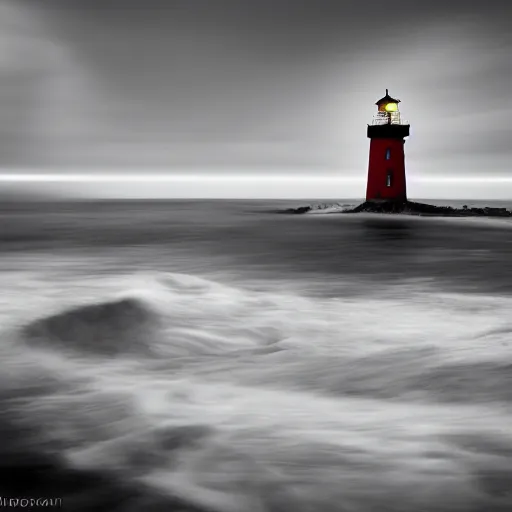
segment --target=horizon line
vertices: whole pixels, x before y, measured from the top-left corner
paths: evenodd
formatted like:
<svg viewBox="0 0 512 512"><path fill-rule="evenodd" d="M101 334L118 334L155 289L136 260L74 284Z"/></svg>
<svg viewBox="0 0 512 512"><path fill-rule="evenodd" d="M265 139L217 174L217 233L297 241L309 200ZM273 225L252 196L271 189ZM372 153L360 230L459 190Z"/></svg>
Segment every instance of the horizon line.
<svg viewBox="0 0 512 512"><path fill-rule="evenodd" d="M317 176L295 175L265 175L197 174L165 174L159 173L137 174L125 173L121 174L69 173L0 173L0 182L59 182L63 183L82 182L111 182L115 183L124 182L140 183L149 182L198 182L202 181L219 182L227 181L234 182L249 182L254 181L263 182L267 181L302 182L338 182L345 183L352 182L357 183L366 181L366 173L361 176L337 176L321 175ZM490 176L484 177L462 176L423 176L413 177L409 176L408 182L427 183L512 183L512 176Z"/></svg>

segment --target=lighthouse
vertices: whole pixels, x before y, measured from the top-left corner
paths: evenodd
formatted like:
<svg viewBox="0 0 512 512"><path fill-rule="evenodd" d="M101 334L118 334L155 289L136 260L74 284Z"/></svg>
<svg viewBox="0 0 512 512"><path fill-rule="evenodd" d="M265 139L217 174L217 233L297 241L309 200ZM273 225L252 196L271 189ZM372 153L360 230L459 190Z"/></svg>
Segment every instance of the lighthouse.
<svg viewBox="0 0 512 512"><path fill-rule="evenodd" d="M366 195L366 201L384 201L403 202L407 201L406 186L405 161L404 148L405 138L409 136L410 125L402 120L398 106L400 100L391 97L386 88L386 95L376 102L378 109L371 124L367 129L367 135L370 140L368 175Z"/></svg>

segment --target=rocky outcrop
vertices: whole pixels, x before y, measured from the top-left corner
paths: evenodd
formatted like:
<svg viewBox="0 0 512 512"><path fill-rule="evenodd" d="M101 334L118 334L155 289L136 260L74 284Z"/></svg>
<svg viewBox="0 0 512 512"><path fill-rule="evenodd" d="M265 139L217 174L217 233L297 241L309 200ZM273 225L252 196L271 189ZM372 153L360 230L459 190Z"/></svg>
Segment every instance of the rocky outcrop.
<svg viewBox="0 0 512 512"><path fill-rule="evenodd" d="M392 213L399 214L441 216L471 216L494 217L512 217L512 212L504 208L496 208L486 207L480 208L463 206L462 208L456 208L449 206L437 206L429 204L409 201L400 202L388 201L380 202L365 202L352 209L346 210L342 213L357 213L361 212L378 213Z"/></svg>
<svg viewBox="0 0 512 512"><path fill-rule="evenodd" d="M380 202L367 201L353 208L340 209L335 211L331 209L326 209L326 213L364 213L405 214L423 216L481 217L512 217L512 211L505 208L499 208L485 207L481 208L464 206L461 208L457 208L449 206L437 206L429 204L409 201L378 201ZM297 214L302 214L318 210L318 208L311 206L304 206L299 208L283 210L281 213Z"/></svg>

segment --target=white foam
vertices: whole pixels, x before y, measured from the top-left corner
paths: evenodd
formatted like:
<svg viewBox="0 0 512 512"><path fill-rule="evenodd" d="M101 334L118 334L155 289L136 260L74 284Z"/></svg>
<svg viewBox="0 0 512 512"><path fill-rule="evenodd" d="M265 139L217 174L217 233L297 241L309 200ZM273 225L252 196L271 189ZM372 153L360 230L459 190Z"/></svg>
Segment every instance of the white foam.
<svg viewBox="0 0 512 512"><path fill-rule="evenodd" d="M508 319L512 298L438 293L423 283L405 283L368 298L312 298L284 289L280 292L250 291L192 276L169 274L143 274L106 282L81 282L85 294L100 302L115 296L138 297L166 320L162 335L151 341L158 345L159 359L92 362L68 354L41 362L36 353L19 349L15 354L4 351L3 356L20 362L16 376L3 374L4 390L18 391L43 375L57 374L59 378L40 396L29 397L19 412L32 421L52 421L51 442L60 443L71 465L119 472L125 481L143 481L163 493L179 495L196 504L223 512L251 511L372 510L476 510L510 503L511 497L489 491L488 473L495 470L506 476L512 474L512 437L506 387L512 325ZM62 305L73 301L70 294Z"/></svg>

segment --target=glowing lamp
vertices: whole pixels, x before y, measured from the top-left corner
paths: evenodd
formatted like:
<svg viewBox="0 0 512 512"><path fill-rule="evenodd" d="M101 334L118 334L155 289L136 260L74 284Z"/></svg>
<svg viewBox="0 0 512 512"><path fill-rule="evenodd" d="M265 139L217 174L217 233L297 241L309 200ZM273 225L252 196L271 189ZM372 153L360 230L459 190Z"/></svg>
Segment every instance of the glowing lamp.
<svg viewBox="0 0 512 512"><path fill-rule="evenodd" d="M398 111L398 107L397 103L389 103L385 105L385 110L388 112L394 112Z"/></svg>

